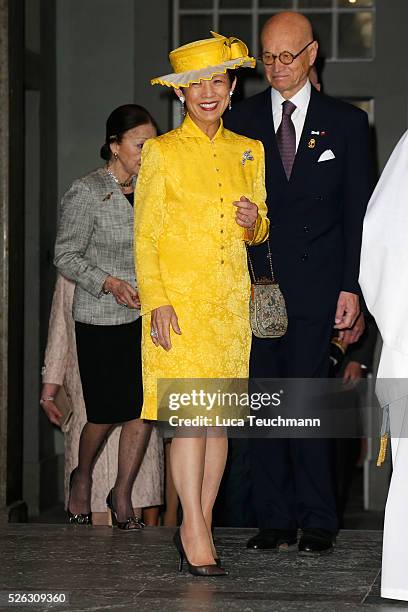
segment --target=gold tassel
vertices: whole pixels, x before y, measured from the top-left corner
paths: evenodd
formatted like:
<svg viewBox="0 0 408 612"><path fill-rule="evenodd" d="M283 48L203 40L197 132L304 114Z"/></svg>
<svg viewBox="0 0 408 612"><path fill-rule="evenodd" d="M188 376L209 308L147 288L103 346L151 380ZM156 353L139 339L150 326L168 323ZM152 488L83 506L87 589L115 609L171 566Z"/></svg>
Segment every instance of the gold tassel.
<svg viewBox="0 0 408 612"><path fill-rule="evenodd" d="M380 447L379 451L376 465L379 467L381 466L385 459L388 441L389 435L387 434L383 434L385 435L381 436L380 443Z"/></svg>

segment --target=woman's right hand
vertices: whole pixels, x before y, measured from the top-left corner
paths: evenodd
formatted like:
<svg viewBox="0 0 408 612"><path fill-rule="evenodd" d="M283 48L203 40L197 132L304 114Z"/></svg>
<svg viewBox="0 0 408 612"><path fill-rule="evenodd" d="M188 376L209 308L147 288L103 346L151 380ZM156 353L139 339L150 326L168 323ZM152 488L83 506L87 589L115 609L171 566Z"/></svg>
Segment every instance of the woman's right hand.
<svg viewBox="0 0 408 612"><path fill-rule="evenodd" d="M61 427L61 421L63 416L55 404L54 399L61 385L50 383L44 383L42 389L40 401L40 404L50 422L56 426Z"/></svg>
<svg viewBox="0 0 408 612"><path fill-rule="evenodd" d="M125 281L112 276L108 276L105 281L103 287L103 291L111 293L114 297L117 303L120 305L135 309L140 309L140 302L137 290Z"/></svg>
<svg viewBox="0 0 408 612"><path fill-rule="evenodd" d="M155 346L162 346L167 351L171 350L170 329L170 325L175 333L181 335L181 331L178 322L178 318L172 305L165 305L152 310L151 317L151 338Z"/></svg>

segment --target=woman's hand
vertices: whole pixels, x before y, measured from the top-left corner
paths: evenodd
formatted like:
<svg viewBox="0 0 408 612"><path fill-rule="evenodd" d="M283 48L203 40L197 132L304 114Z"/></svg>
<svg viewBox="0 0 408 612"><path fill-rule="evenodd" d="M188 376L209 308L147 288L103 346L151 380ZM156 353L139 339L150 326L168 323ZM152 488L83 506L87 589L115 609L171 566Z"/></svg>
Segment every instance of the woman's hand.
<svg viewBox="0 0 408 612"><path fill-rule="evenodd" d="M240 201L233 202L233 205L237 207L236 218L236 223L242 227L248 230L253 230L258 216L258 206L252 202L247 198L245 196L241 196Z"/></svg>
<svg viewBox="0 0 408 612"><path fill-rule="evenodd" d="M117 303L120 305L135 309L140 309L140 302L138 293L135 288L125 281L112 276L108 276L103 285L103 291L107 293L111 293L114 297Z"/></svg>
<svg viewBox="0 0 408 612"><path fill-rule="evenodd" d="M171 350L170 329L170 325L175 333L181 335L181 331L178 322L177 316L172 305L166 305L154 309L151 314L151 337L155 346L162 346L167 351Z"/></svg>
<svg viewBox="0 0 408 612"><path fill-rule="evenodd" d="M61 426L61 421L63 416L55 404L54 399L61 385L49 383L44 383L42 389L40 401L40 404L50 422L55 425L59 427Z"/></svg>

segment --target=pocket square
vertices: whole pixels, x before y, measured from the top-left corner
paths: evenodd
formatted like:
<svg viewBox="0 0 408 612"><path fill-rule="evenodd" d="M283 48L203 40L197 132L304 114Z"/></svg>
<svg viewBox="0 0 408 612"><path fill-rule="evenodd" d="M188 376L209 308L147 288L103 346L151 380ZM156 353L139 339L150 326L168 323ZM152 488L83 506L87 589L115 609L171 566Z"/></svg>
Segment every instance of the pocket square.
<svg viewBox="0 0 408 612"><path fill-rule="evenodd" d="M332 150L328 149L321 154L318 160L318 162L321 162L330 160L335 158L335 156Z"/></svg>

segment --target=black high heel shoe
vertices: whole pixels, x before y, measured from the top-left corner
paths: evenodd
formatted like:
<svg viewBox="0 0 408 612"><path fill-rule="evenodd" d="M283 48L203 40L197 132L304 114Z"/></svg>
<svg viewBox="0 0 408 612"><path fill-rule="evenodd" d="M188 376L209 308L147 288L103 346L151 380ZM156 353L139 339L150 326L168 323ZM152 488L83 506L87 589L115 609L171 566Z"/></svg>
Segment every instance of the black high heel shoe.
<svg viewBox="0 0 408 612"><path fill-rule="evenodd" d="M116 526L120 529L125 530L140 530L144 528L145 524L141 520L141 519L133 515L127 518L125 522L118 521L117 517L117 513L114 507L113 502L113 488L109 493L106 499L106 503L110 513L110 525Z"/></svg>
<svg viewBox="0 0 408 612"><path fill-rule="evenodd" d="M92 525L92 512L87 513L73 514L69 509L69 500L68 502L67 513L69 522L70 524L83 525ZM72 482L73 476L77 468L74 468L70 474L69 485L69 491L71 495ZM70 494L69 497L70 500Z"/></svg>
<svg viewBox="0 0 408 612"><path fill-rule="evenodd" d="M220 567L222 566L221 557L215 557L214 555L214 560L217 566ZM211 532L213 540L214 542L214 529L212 526L211 531Z"/></svg>
<svg viewBox="0 0 408 612"><path fill-rule="evenodd" d="M183 563L185 559L186 561L189 573L195 576L205 576L207 577L224 576L228 575L228 571L221 567L216 564L197 566L191 564L188 559L185 552L182 542L181 538L180 529L177 529L176 533L174 534L173 541L176 548L179 554L179 565L178 569L180 573L183 568Z"/></svg>

